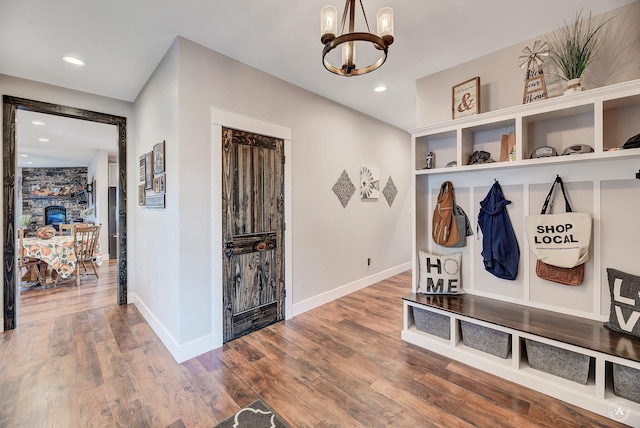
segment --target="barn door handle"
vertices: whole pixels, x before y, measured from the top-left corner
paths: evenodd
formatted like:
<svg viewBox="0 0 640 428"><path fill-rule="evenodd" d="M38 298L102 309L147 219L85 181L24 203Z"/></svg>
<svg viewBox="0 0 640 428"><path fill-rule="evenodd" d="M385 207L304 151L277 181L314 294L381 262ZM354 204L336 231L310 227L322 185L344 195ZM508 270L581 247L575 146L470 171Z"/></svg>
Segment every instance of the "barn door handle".
<svg viewBox="0 0 640 428"><path fill-rule="evenodd" d="M233 252L234 245L233 242L226 242L224 252L226 256L230 258L232 256Z"/></svg>

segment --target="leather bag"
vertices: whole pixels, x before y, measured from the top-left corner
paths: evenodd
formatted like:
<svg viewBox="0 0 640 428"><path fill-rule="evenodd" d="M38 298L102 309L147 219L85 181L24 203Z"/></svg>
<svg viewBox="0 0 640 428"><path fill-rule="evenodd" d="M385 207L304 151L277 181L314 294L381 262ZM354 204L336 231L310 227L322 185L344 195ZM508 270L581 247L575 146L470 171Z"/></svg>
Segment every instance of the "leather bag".
<svg viewBox="0 0 640 428"><path fill-rule="evenodd" d="M455 198L453 184L449 181L444 181L441 186L432 218L432 238L436 244L449 247L455 246L459 241L459 236L454 211Z"/></svg>
<svg viewBox="0 0 640 428"><path fill-rule="evenodd" d="M565 268L553 266L545 263L540 260L537 260L536 265L536 274L539 278L558 283L570 286L578 286L584 281L584 263L571 268Z"/></svg>

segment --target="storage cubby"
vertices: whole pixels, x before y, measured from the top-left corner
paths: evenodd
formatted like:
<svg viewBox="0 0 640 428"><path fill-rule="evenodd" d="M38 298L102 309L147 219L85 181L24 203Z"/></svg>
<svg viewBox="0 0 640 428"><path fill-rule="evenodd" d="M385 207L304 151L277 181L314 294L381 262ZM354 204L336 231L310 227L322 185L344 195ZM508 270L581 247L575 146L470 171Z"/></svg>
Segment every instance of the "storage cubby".
<svg viewBox="0 0 640 428"><path fill-rule="evenodd" d="M578 144L586 144L595 149L594 119L594 104L589 104L530 115L523 118L523 128L527 130L523 135L523 159L529 159L534 150L545 146L555 148L559 157L567 147Z"/></svg>
<svg viewBox="0 0 640 428"><path fill-rule="evenodd" d="M467 295L434 297L412 294L405 298L403 340L632 426L640 426L640 403L630 399L635 393L623 397L615 394L614 368L626 378L640 374L640 339L613 332L602 326L609 315L610 303L606 269L610 267L639 275L636 246L640 229L631 226L640 208L640 180L635 179L639 169L640 149L615 150L640 130L640 80L637 80L433 125L411 131L414 145L413 232L413 294L417 290L419 250L446 255L453 250L462 252L461 281ZM585 265L585 279L579 287L570 287L542 280L535 275L535 256L530 252L524 228L524 217L540 210L541 204L557 173L563 178L575 212L589 212L594 220L589 260ZM499 181L506 198L512 202L507 207L520 249L519 271L515 282L498 279L485 270L482 257L482 232L476 227L480 203L495 180ZM433 243L429 232L438 188L443 181L453 182L458 204L464 207L476 235L467 239L467 246L459 249L443 248ZM417 330L413 314L414 308L449 317L450 334L448 339ZM556 372L553 362L542 365L528 361L532 342L541 344L541 356L556 354L560 360L581 366L580 377L563 376L574 369ZM482 339L469 342L470 330L510 340L508 356L491 354L493 345L485 346ZM501 135L515 131L516 161L499 162ZM496 163L466 165L470 154L477 150L488 151ZM528 159L532 151L543 146L555 147L559 157ZM579 144L590 145L594 153L562 156L564 149ZM424 170L424 157L428 151L435 152L434 169ZM555 212L564 212L564 207L557 196ZM619 402L624 402L624 416L618 417ZM451 160L458 161L455 167L443 168Z"/></svg>
<svg viewBox="0 0 640 428"><path fill-rule="evenodd" d="M424 332L443 339L450 340L450 318L446 315L424 309L417 307L412 307L413 317L414 324L419 331Z"/></svg>
<svg viewBox="0 0 640 428"><path fill-rule="evenodd" d="M512 335L508 333L488 327L469 321L461 320L460 323L462 335L462 342L467 346L500 358L505 359L511 354L512 339Z"/></svg>
<svg viewBox="0 0 640 428"><path fill-rule="evenodd" d="M635 95L603 101L603 142L604 150L616 149L620 147L631 137L640 134L640 122L638 119L640 116L640 95Z"/></svg>
<svg viewBox="0 0 640 428"><path fill-rule="evenodd" d="M515 118L508 118L501 120L462 128L461 132L462 146L461 152L462 160L461 158L462 165L468 165L469 159L473 152L478 151L484 151L490 153L492 159L496 162L500 162L501 140L502 134L507 134L511 132L515 132Z"/></svg>
<svg viewBox="0 0 640 428"><path fill-rule="evenodd" d="M434 159L435 162L431 169L444 168L448 162L457 161L457 133L455 129L446 131L435 134L423 136L416 139L415 150L415 170L421 170L425 169L425 160L427 153L432 152L435 154Z"/></svg>

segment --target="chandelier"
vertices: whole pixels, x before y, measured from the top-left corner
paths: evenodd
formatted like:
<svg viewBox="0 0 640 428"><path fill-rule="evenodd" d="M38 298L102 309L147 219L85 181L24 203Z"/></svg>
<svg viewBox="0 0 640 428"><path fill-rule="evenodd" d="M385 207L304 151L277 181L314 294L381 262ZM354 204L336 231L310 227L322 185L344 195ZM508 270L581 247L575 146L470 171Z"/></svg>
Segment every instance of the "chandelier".
<svg viewBox="0 0 640 428"><path fill-rule="evenodd" d="M341 22L340 33L338 33L337 10L334 6L324 6L321 11L321 41L324 45L322 55L324 67L331 72L343 76L349 76L366 74L377 69L385 62L389 47L394 41L393 9L387 7L380 9L377 14L377 35L371 33L362 2L359 0L360 5L366 26L368 32L355 32L355 0L346 0ZM358 67L356 60L356 42L362 42L371 43L376 51L375 58L369 65ZM338 46L342 49L341 66L334 66L326 56ZM349 25L348 32L344 33L347 16L349 14Z"/></svg>

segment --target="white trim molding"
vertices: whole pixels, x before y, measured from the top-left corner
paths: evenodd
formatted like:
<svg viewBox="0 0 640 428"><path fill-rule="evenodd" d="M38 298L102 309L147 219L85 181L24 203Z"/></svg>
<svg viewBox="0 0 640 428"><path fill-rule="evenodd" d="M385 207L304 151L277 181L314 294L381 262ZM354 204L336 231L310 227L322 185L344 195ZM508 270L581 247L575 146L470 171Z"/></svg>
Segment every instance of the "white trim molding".
<svg viewBox="0 0 640 428"><path fill-rule="evenodd" d="M405 263L375 274L344 285L300 302L293 304L292 316L298 315L349 294L379 282L410 269L412 265L410 261Z"/></svg>

